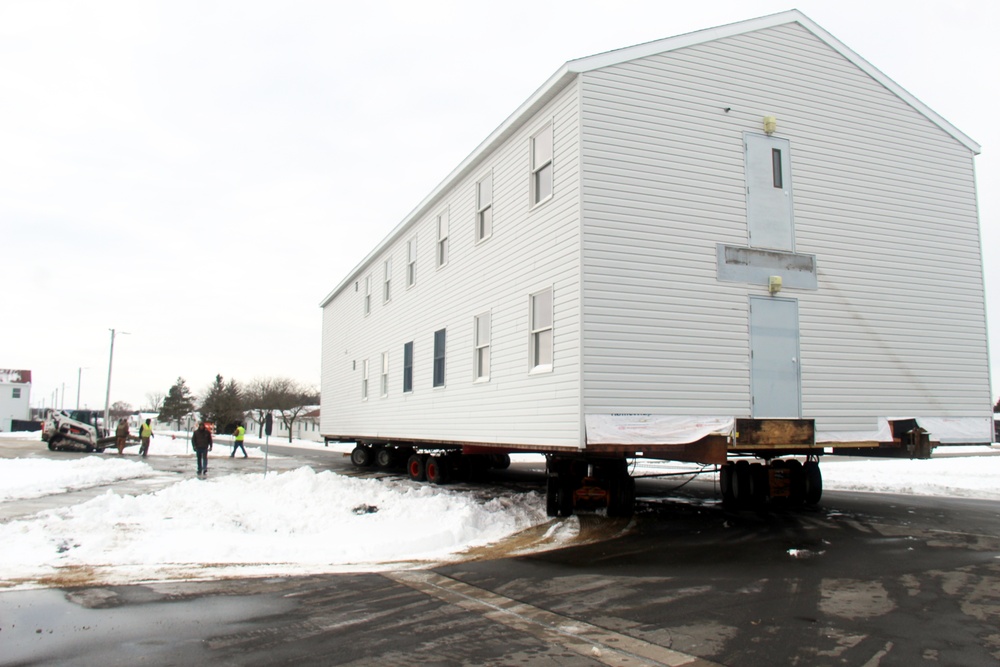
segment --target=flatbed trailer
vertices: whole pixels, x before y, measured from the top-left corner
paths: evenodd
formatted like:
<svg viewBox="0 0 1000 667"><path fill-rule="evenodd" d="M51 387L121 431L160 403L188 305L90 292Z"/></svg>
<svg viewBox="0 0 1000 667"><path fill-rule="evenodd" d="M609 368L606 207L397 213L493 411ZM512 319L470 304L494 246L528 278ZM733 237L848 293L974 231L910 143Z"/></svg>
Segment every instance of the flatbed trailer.
<svg viewBox="0 0 1000 667"><path fill-rule="evenodd" d="M356 467L402 468L412 481L445 484L451 481L475 479L490 469L506 469L510 464L510 455L532 453L546 456L546 505L548 516L568 516L580 511L606 511L609 516L630 516L635 510L635 483L629 472L628 460L639 458L678 461L718 465L722 501L726 506L739 509L759 509L773 502L792 507L818 504L822 496L821 456L826 455L908 458L927 459L936 445L912 419L892 422L893 440L885 442L816 443L813 420L737 419L731 435L709 435L685 444L641 445L605 444L570 452L565 448L423 440L385 439L349 435L325 436L325 441L356 443L350 457Z"/></svg>

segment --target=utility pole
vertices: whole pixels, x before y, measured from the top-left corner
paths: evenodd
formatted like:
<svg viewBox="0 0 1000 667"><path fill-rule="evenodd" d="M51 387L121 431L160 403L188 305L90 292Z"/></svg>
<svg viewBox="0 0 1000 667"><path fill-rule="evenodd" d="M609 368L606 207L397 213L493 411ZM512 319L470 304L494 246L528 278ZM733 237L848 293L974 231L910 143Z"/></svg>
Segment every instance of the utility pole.
<svg viewBox="0 0 1000 667"><path fill-rule="evenodd" d="M82 367L78 367L78 372L77 397L76 402L76 409L79 410L80 406L80 393L82 373Z"/></svg>
<svg viewBox="0 0 1000 667"><path fill-rule="evenodd" d="M109 363L104 416L104 428L106 433L110 432L109 424L110 394L113 361L114 343L116 334L116 330L111 328L111 339L109 357ZM128 335L130 332L117 332L121 335Z"/></svg>

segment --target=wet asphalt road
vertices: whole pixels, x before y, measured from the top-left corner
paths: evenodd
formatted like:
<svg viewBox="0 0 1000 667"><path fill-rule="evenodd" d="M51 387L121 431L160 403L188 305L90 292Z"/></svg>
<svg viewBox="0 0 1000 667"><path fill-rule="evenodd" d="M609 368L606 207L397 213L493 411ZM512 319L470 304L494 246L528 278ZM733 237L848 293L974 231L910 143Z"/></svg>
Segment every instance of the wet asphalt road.
<svg viewBox="0 0 1000 667"><path fill-rule="evenodd" d="M605 665L884 665L1000 666L1000 502L827 492L820 507L804 511L726 512L717 504L712 484L696 480L676 491L677 480L639 480L640 511L626 535L530 556L472 561L424 571L0 592L0 665L522 665L526 666ZM350 464L339 454L274 448L275 453L295 453L289 464L348 470ZM514 467L496 482L528 488L542 482L535 472ZM583 533L601 535L609 521L598 517L582 517Z"/></svg>

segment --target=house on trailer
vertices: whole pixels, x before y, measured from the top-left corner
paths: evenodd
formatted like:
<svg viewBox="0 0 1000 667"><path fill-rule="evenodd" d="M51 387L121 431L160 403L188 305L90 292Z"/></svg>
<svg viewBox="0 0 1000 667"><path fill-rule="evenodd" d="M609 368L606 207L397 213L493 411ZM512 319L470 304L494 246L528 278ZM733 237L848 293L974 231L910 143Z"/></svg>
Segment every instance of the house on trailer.
<svg viewBox="0 0 1000 667"><path fill-rule="evenodd" d="M989 442L991 419L984 290L974 172L979 145L797 10L572 60L559 69L436 188L323 300L321 433L328 439L356 440L376 448L403 443L416 450L548 452L551 472L565 475L560 459L640 455L717 463L736 453L805 455L809 464L825 447L926 449L927 441Z"/></svg>

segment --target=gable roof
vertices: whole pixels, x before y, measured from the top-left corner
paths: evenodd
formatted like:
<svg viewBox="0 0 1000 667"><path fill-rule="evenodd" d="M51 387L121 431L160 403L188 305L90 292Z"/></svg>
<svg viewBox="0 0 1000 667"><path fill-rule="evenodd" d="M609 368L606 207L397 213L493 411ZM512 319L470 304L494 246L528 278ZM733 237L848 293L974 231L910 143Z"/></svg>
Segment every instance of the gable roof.
<svg viewBox="0 0 1000 667"><path fill-rule="evenodd" d="M451 187L479 165L485 157L512 135L536 112L551 100L580 74L679 49L786 24L797 23L900 98L976 155L981 151L980 145L905 90L877 68L837 39L798 10L794 9L778 13L644 43L568 61L541 86L492 133L415 208L399 223L381 243L358 264L323 300L319 306L324 307L414 222L427 213Z"/></svg>

